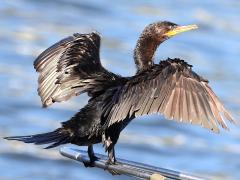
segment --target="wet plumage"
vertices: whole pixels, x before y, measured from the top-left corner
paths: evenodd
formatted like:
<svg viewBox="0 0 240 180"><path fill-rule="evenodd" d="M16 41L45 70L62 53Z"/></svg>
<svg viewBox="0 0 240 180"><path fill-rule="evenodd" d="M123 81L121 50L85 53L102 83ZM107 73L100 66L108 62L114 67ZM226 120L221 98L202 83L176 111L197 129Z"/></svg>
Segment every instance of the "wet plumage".
<svg viewBox="0 0 240 180"><path fill-rule="evenodd" d="M94 160L94 155L92 145L98 143L103 143L109 155L109 163L116 163L114 147L119 137L120 133L132 119L144 115L157 113L163 115L168 119L173 119L177 121L195 124L209 129L215 132L219 132L219 124L223 129L228 129L225 121L235 122L232 117L209 86L208 81L198 75L192 70L192 66L179 58L169 59L162 61L158 64L154 64L153 58L155 52L160 44L169 38L178 33L197 28L194 26L179 26L173 23L167 22L158 22L149 25L145 28L138 41L134 53L134 59L136 64L137 70L136 74L132 77L122 77L108 71L101 65L99 49L101 40L99 34L94 32L89 34L75 34L58 42L40 54L33 64L39 75L38 84L39 82L38 92L44 107L48 106L55 102L60 102L82 93L87 93L90 97L88 104L69 120L63 123L61 127L53 132L28 136L22 136L8 137L5 139L22 141L26 143L45 144L51 144L46 148L51 148L63 144L70 143L82 146L88 146L88 151L92 163Z"/></svg>

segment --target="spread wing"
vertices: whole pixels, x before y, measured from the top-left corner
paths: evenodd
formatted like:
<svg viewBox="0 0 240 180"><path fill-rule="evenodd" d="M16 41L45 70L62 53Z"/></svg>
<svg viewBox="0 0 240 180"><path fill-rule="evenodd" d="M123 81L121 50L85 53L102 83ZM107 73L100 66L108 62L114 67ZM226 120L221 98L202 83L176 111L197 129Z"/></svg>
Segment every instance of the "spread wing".
<svg viewBox="0 0 240 180"><path fill-rule="evenodd" d="M116 79L116 75L110 73L102 67L100 60L99 52L100 44L100 36L94 32L89 34L75 34L60 41L47 49L42 53L38 57L34 63L35 70L40 73L38 81L39 85L38 90L39 95L41 98L42 103L44 107L51 105L52 103L67 100L71 97L79 94L83 92L88 92L90 96L94 92L102 90L101 83L103 86L105 81Z"/></svg>
<svg viewBox="0 0 240 180"><path fill-rule="evenodd" d="M105 105L105 115L108 119L107 126L110 126L118 122L123 121L128 118L132 118L148 114L158 113L162 114L167 118L176 120L182 122L186 122L199 125L212 130L218 133L218 125L221 125L225 130L227 128L224 118L234 123L234 121L229 112L228 112L209 86L207 81L199 76L191 70L191 66L179 59L170 60L163 61L150 70L140 73L130 80L116 93L114 99L109 103L110 111Z"/></svg>

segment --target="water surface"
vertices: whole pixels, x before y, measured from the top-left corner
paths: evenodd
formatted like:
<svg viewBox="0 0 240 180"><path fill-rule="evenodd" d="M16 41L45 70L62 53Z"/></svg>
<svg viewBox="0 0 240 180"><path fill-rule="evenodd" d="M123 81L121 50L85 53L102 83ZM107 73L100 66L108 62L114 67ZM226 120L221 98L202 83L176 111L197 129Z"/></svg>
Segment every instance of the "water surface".
<svg viewBox="0 0 240 180"><path fill-rule="evenodd" d="M141 31L149 23L161 20L168 20L181 24L188 24L195 23L199 25L200 29L173 38L166 43L162 44L156 55L156 61L170 57L179 57L184 59L194 66L195 71L210 80L210 84L219 97L236 116L240 114L240 83L240 73L239 69L240 61L240 27L239 23L240 15L240 2L232 0L193 1L187 0L161 1L156 0L148 1L141 0L123 1L84 0L80 1L74 0L39 1L23 0L1 0L0 5L0 78L1 85L0 94L0 136L21 135L52 131L59 126L61 122L69 119L77 111L87 103L87 96L83 95L64 103L54 105L47 109L42 109L40 99L37 94L37 75L34 70L32 64L37 55L52 44L63 38L76 32L85 33L96 30L102 34L101 58L104 66L115 73L127 76L135 74L135 66L132 58L134 46ZM122 133L117 146L117 157L128 159L161 167L184 171L215 179L240 179L240 162L239 158L240 152L240 131L239 127L230 126L231 132L222 131L218 136L206 130L198 127L165 120L160 116L152 116L147 118L143 117L133 121ZM38 146L0 140L0 179L60 179L112 179L111 175L103 171L95 169L86 169L81 165L59 156L58 148L51 150L45 150ZM104 153L101 145L96 145L95 152ZM114 179L129 179L124 176L118 176Z"/></svg>

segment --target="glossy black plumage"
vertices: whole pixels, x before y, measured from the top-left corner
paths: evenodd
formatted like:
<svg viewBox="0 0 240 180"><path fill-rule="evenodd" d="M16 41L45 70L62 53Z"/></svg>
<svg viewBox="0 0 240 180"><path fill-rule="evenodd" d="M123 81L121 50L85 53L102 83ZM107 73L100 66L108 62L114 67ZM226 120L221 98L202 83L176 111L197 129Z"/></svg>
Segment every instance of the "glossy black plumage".
<svg viewBox="0 0 240 180"><path fill-rule="evenodd" d="M158 64L154 64L153 58L156 50L161 43L177 33L186 31L186 27L182 28L174 23L166 22L158 22L147 26L141 35L137 43L134 53L134 58L137 68L137 72L135 76L131 77L122 77L108 71L101 65L99 52L100 46L100 37L97 33L83 34L75 34L57 43L46 50L38 57L34 63L35 69L40 73L39 78L39 85L38 92L44 107L51 105L52 103L67 100L71 97L86 92L91 97L87 105L68 121L62 123L62 127L52 132L38 135L9 137L5 139L22 141L26 143L45 144L50 144L49 148L57 146L61 144L70 143L89 147L89 155L92 161L94 160L92 145L98 143L102 142L109 154L109 162L114 164L115 158L114 145L117 143L120 133L133 118L146 114L151 114L155 113L162 114L167 118L199 125L217 132L219 131L218 125L227 130L226 120L234 122L233 118L210 88L207 81L192 71L192 66L177 58L162 61ZM191 29L196 26L190 26Z"/></svg>

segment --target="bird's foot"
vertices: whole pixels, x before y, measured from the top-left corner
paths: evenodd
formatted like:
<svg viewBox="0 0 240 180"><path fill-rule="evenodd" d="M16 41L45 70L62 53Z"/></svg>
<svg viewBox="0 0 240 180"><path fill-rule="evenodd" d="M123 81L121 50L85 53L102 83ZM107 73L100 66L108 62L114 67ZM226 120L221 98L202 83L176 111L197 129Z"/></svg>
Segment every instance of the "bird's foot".
<svg viewBox="0 0 240 180"><path fill-rule="evenodd" d="M98 157L94 156L93 155L90 159L90 161L83 161L84 166L87 167L94 167L94 162L99 159Z"/></svg>
<svg viewBox="0 0 240 180"><path fill-rule="evenodd" d="M114 170L112 170L108 169L108 166L111 165L118 165L119 163L115 161L113 161L110 159L109 158L105 164L106 166L105 170L106 170L113 175L120 175L120 173L118 171Z"/></svg>

